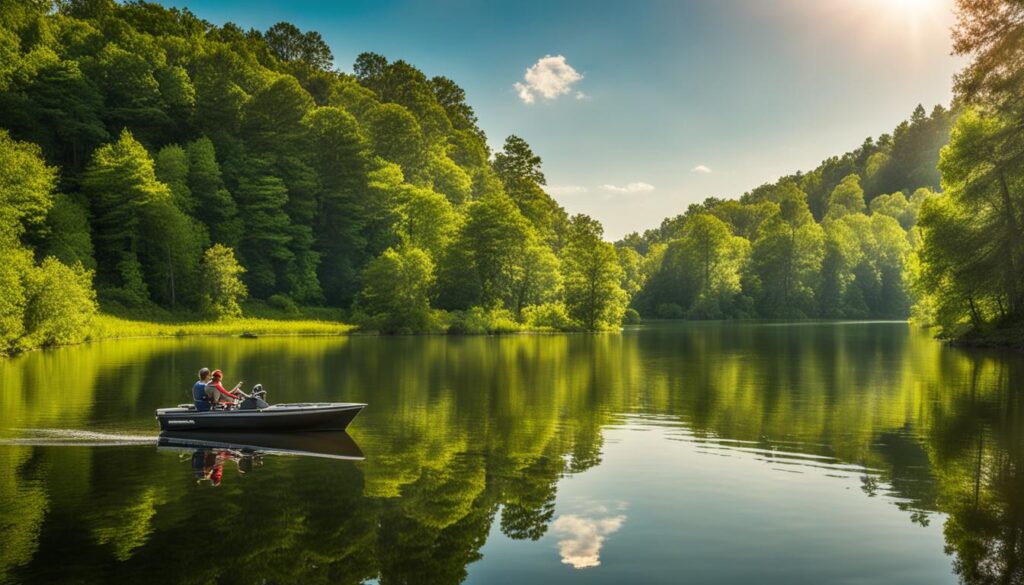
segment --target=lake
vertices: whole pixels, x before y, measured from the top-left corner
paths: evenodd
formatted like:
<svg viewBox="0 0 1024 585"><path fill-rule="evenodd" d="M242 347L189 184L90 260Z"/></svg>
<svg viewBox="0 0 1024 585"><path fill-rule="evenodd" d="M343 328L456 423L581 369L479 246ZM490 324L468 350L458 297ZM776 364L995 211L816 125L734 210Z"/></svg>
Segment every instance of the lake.
<svg viewBox="0 0 1024 585"><path fill-rule="evenodd" d="M403 583L959 583L1020 582L1024 575L1024 361L1020 354L948 348L906 323L689 323L641 325L616 334L484 337L192 338L113 341L33 353L0 362L0 583L76 582ZM340 458L158 444L154 409L187 401L196 370L203 365L224 370L227 382L263 383L271 401L356 401L370 404L348 429Z"/></svg>

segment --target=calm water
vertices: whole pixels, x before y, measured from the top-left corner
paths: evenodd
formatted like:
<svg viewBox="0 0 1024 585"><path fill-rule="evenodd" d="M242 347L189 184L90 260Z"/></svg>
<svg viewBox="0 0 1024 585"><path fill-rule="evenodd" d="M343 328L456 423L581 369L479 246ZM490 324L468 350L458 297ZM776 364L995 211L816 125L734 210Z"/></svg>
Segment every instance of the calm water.
<svg viewBox="0 0 1024 585"><path fill-rule="evenodd" d="M1024 364L1022 355L947 349L904 323L720 324L643 325L620 334L484 337L194 339L109 342L31 354L0 363L0 582L37 582L482 583L957 583L1020 582L1024 577ZM263 382L272 401L339 400L370 403L350 429L351 442L339 448L357 461L222 449L157 447L154 408L186 401L195 370L203 365L225 369L229 381Z"/></svg>

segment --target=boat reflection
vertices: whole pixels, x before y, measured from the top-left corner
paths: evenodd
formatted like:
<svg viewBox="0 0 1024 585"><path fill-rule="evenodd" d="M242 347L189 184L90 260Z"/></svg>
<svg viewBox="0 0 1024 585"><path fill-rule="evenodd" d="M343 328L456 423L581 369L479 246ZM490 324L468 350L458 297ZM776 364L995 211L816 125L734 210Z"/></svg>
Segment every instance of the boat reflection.
<svg viewBox="0 0 1024 585"><path fill-rule="evenodd" d="M220 484L225 464L233 463L239 473L247 473L262 465L265 455L281 455L304 456L343 460L364 460L364 455L353 439L346 432L272 433L172 432L161 432L158 439L158 450L178 452L183 455L190 454L193 471L198 482L208 482L215 486Z"/></svg>

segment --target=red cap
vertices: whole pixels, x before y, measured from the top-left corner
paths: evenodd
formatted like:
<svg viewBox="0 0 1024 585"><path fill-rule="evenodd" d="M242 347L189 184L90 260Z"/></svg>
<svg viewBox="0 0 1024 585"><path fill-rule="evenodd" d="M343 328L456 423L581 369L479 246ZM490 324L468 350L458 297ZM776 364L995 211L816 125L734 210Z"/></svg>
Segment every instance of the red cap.
<svg viewBox="0 0 1024 585"><path fill-rule="evenodd" d="M213 371L212 376L213 378L220 379L224 376L223 375L222 371L218 369Z"/></svg>

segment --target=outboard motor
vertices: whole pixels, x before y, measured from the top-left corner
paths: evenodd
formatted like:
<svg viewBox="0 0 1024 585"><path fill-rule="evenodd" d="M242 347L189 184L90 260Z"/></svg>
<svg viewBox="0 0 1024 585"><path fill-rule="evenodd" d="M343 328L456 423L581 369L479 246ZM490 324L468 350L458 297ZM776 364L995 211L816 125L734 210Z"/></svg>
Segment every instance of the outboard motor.
<svg viewBox="0 0 1024 585"><path fill-rule="evenodd" d="M250 396L242 401L239 406L239 410L251 410L268 408L269 404L265 401L266 393L261 384L254 385L254 387Z"/></svg>

